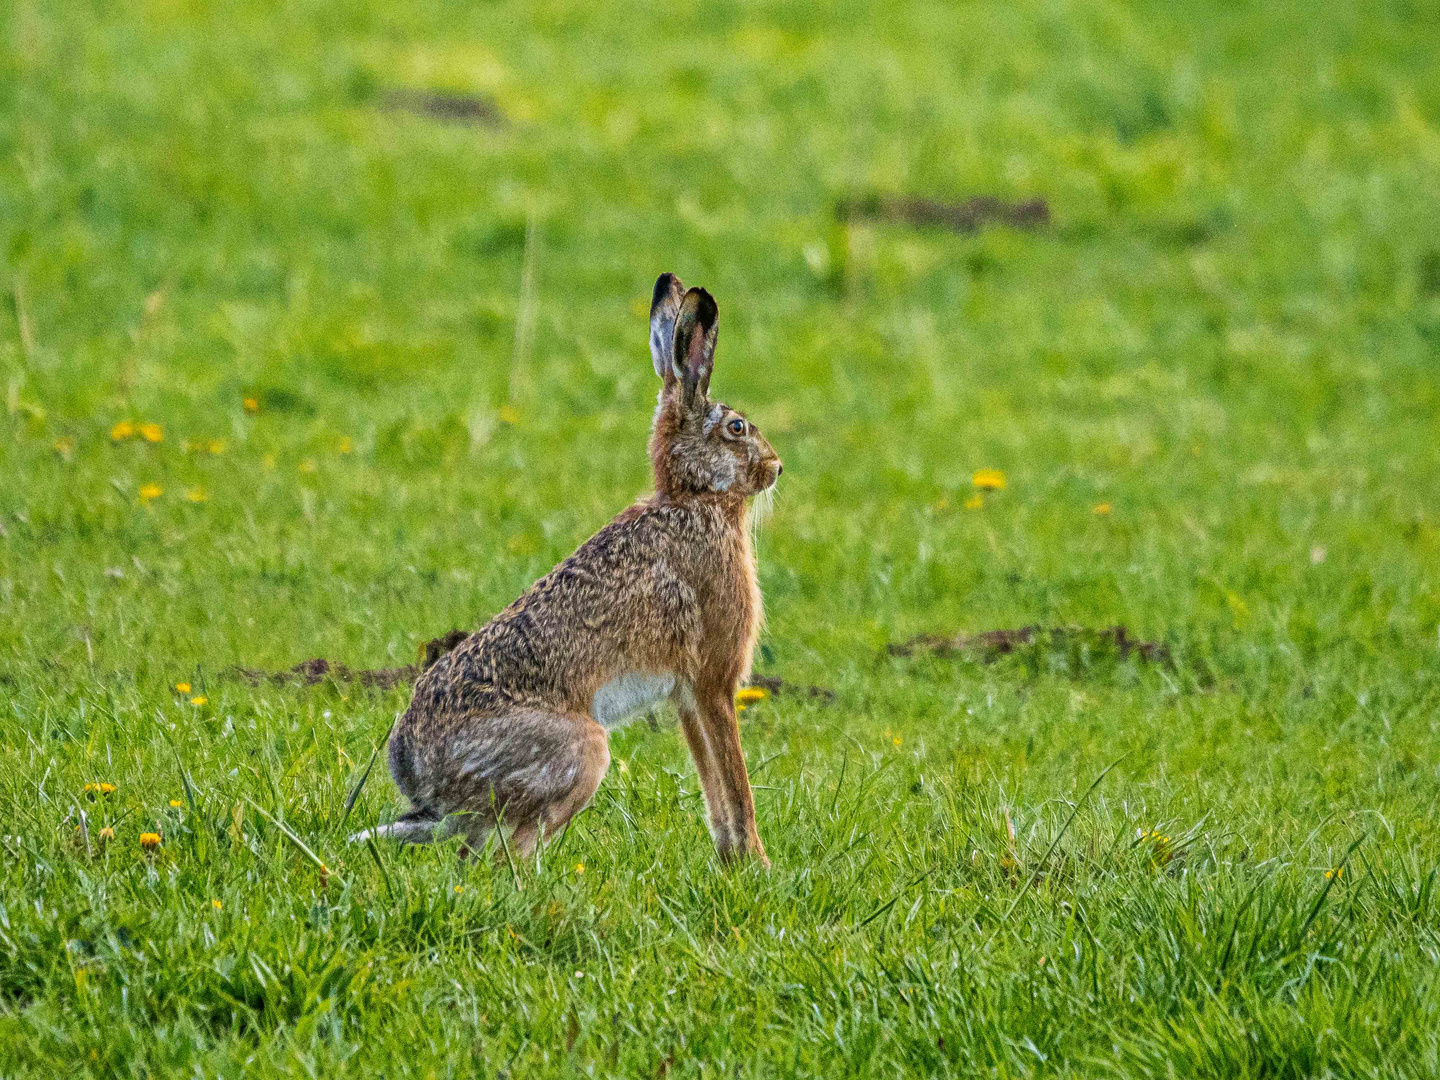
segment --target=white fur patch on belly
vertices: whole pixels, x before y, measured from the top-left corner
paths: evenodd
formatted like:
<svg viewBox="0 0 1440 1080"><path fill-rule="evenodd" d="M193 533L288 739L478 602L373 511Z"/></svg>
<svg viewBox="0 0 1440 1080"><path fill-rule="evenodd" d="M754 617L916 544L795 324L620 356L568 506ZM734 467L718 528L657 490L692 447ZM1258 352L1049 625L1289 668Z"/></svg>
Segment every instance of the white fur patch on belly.
<svg viewBox="0 0 1440 1080"><path fill-rule="evenodd" d="M676 680L672 674L645 674L633 673L619 676L606 683L595 693L592 703L592 715L597 722L608 729L619 726L642 709L666 698L674 688Z"/></svg>

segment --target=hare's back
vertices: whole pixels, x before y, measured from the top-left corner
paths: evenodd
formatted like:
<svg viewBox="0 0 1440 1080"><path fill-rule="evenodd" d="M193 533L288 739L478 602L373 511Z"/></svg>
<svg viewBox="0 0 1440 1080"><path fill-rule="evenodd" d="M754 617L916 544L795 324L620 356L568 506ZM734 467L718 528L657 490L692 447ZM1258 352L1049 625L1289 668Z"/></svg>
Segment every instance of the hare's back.
<svg viewBox="0 0 1440 1080"><path fill-rule="evenodd" d="M425 673L417 685L416 697L423 705L469 712L492 706L491 694L562 701L618 719L669 694L695 651L702 625L696 591L676 562L673 531L647 515L613 521Z"/></svg>

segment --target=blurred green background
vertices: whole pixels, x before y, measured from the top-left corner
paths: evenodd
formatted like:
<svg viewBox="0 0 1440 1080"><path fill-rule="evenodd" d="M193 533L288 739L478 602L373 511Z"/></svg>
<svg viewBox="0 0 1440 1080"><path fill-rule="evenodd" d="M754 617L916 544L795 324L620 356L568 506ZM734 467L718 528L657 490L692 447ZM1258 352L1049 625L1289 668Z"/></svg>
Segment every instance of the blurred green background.
<svg viewBox="0 0 1440 1080"><path fill-rule="evenodd" d="M16 569L7 632L63 652L60 621L114 624L134 585L104 581L101 564L144 552L174 584L195 573L204 590L177 589L155 642L186 662L288 657L295 648L409 657L413 640L489 613L647 484L642 445L653 389L643 350L645 290L661 268L712 289L725 319L717 391L754 414L790 463L764 562L778 639L823 644L936 625L1123 620L1153 634L1222 616L1231 590L1256 614L1337 630L1324 602L1295 613L1289 597L1318 576L1391 591L1394 617L1434 625L1438 605L1420 571L1436 554L1436 342L1440 329L1436 13L1404 5L1359 9L1054 5L842 7L407 6L404 15L357 5L19 5L8 16L1 227L14 287L3 330L9 411L6 512L27 514L40 544L23 562L70 564L69 589ZM1044 197L1054 224L1034 234L993 227L975 236L835 219L838 202L873 195ZM497 123L445 122L393 104L401 89L473 94ZM973 470L1001 467L1012 484L994 515L961 511ZM161 422L165 443L112 445L107 432L120 420ZM96 631L101 658L134 669L133 648ZM251 605L295 636L255 635L240 616ZM527 234L533 262L526 323L516 331ZM220 455L184 453L185 439L225 442ZM146 512L134 504L147 481L166 489ZM1324 569L1307 568L1314 543L1336 549ZM197 484L210 499L197 511L180 494Z"/></svg>
<svg viewBox="0 0 1440 1080"><path fill-rule="evenodd" d="M0 778L12 817L0 911L0 1020L16 1075L66 1062L104 1074L358 1069L356 1047L383 1047L381 1074L458 1075L473 1067L701 1074L717 1061L755 1072L1027 1074L1390 1075L1436 1068L1434 883L1440 624L1440 11L1428 3L517 4L14 1L0 8ZM778 870L761 886L716 875L674 732L637 727L615 738L616 770L562 861L583 855L599 896L565 893L563 916L526 899L581 887L551 866L524 892L437 849L378 864L339 845L345 800L406 693L248 686L230 666L276 670L315 655L363 668L409 664L426 638L480 624L647 487L644 441L656 388L645 344L650 284L663 269L712 291L722 312L714 391L758 422L787 464L759 549L769 620L758 672L835 691L834 704L779 696L747 716L747 753L771 764L760 825ZM1041 644L1018 659L890 657L912 635L1031 625L1112 627L1167 645L1169 665ZM826 989L938 955L965 957L949 1008L916 1013L896 982L847 1021ZM950 203L1044 199L1048 224L956 232L883 213L901 198ZM1206 850L1179 877L1106 862L1106 839L1161 826ZM1044 866L1072 800L1121 752L1129 754L1058 850L1078 876L1017 893L1016 864ZM111 811L119 856L73 849L84 783L118 781ZM288 820L347 881L315 900L309 864L265 822L233 815L249 798ZM1369 834L1370 890L1342 910L1318 892L1355 837ZM884 776L862 795L878 817L858 840L840 811L860 753ZM1064 992L1013 981L1070 934L1078 943ZM1265 950L1265 928L1325 926L1335 955ZM250 954L291 972L290 992L223 981ZM616 999L650 1018L613 1058L604 1031ZM905 926L861 921L927 871ZM828 935L820 887L854 902L847 945ZM354 812L372 818L397 804L381 767ZM405 935L343 930L385 911L400 894ZM331 944L371 981L326 984ZM136 855L140 827L164 831L168 864ZM1193 905L1201 881L1223 880L1208 931ZM483 879L490 914L448 906ZM193 913L223 894L227 921L213 933ZM172 948L143 961L116 929ZM77 976L76 940L109 957ZM1093 886L1086 938L1068 907ZM483 989L466 1004L447 989L450 972ZM1238 872L1268 858L1287 883ZM977 490L979 469L1001 470L1004 490ZM811 962L855 949L831 976Z"/></svg>

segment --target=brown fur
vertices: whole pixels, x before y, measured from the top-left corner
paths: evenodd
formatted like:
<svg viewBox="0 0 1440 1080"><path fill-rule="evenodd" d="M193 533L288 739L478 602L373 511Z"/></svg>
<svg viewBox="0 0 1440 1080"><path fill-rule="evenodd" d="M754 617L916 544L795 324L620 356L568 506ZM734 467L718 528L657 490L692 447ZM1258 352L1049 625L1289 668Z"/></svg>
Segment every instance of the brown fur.
<svg viewBox="0 0 1440 1080"><path fill-rule="evenodd" d="M426 669L390 740L391 772L414 809L381 834L422 842L442 828L479 843L498 822L512 829L512 849L522 854L564 826L593 796L609 764L607 734L591 713L598 690L625 676L675 676L671 692L705 795L713 838L723 860L752 856L768 865L759 836L734 705L734 692L748 673L763 614L749 530L748 497L773 485L782 468L772 448L743 416L707 396L719 314L704 290L684 291L673 274L657 281L651 326L652 357L663 382L649 444L656 494L624 511L496 617Z"/></svg>

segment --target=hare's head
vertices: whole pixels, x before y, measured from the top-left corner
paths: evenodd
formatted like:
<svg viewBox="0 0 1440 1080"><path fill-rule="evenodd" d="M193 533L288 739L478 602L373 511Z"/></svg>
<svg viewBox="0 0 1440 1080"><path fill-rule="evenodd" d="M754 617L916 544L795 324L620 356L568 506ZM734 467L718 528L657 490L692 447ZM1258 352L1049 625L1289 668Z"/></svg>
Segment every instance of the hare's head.
<svg viewBox="0 0 1440 1080"><path fill-rule="evenodd" d="M714 299L702 288L685 289L676 276L665 272L656 282L650 317L650 343L655 372L663 379L650 444L658 492L673 498L705 493L726 493L746 497L773 487L782 470L782 463L766 439L742 413L708 397L718 329L718 310Z"/></svg>

